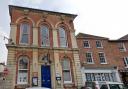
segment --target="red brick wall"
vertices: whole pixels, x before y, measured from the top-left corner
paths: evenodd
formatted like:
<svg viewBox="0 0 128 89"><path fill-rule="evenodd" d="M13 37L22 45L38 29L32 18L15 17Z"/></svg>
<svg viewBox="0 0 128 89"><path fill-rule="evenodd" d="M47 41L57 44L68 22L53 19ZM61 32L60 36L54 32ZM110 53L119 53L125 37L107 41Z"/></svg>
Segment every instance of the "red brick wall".
<svg viewBox="0 0 128 89"><path fill-rule="evenodd" d="M99 67L107 67L105 68L110 67L112 67L117 66L120 70L120 68L124 68L124 63L123 58L124 56L128 56L128 51L126 52L120 52L119 48L118 47L118 42L111 42L106 39L107 40L101 40L103 39L99 40L102 42L103 48L96 48L96 42L94 42L98 39L94 38L96 39L92 39L86 38L87 39L77 38L77 42L78 46L80 49L79 54L80 52L80 60L82 65L85 61L86 63L86 58L85 53L89 51L90 52L92 52L94 61L94 64L83 64L87 67L94 67L92 68ZM107 64L100 64L98 53L99 52L103 52L105 53L106 61L107 59ZM90 44L91 47L89 48L84 48L83 46L83 42L84 40L88 40ZM126 48L128 48L128 43L125 43Z"/></svg>

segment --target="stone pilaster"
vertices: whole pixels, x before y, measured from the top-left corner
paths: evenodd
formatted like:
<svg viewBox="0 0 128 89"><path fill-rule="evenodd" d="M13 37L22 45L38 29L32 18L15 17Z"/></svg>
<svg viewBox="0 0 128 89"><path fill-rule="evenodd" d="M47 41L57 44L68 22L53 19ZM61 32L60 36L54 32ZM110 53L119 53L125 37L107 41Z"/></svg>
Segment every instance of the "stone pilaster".
<svg viewBox="0 0 128 89"><path fill-rule="evenodd" d="M55 69L55 76L60 75L61 77L61 81L59 82L56 81L56 89L63 89L63 85L62 74L62 69L61 64L59 58L59 52L58 51L54 51L54 55Z"/></svg>
<svg viewBox="0 0 128 89"><path fill-rule="evenodd" d="M39 34L38 33L38 28L37 27L33 27L33 46L38 46L38 35L41 35Z"/></svg>
<svg viewBox="0 0 128 89"><path fill-rule="evenodd" d="M72 32L71 30L70 34L71 36L72 48L78 48L75 35L75 32Z"/></svg>
<svg viewBox="0 0 128 89"><path fill-rule="evenodd" d="M7 63L7 67L9 71L9 73L6 77L7 83L6 81L6 86L10 88L8 89L14 89L14 87L16 83L16 62L15 53L15 49L11 48L12 49L8 49L8 55L7 59L8 57Z"/></svg>
<svg viewBox="0 0 128 89"><path fill-rule="evenodd" d="M57 30L55 28L53 31L53 47L58 47L58 40L57 37L58 39L57 34Z"/></svg>
<svg viewBox="0 0 128 89"><path fill-rule="evenodd" d="M81 67L79 58L79 54L78 51L74 51L73 53L75 66L76 76L77 83L78 89L80 89L83 84L82 83L82 78Z"/></svg>
<svg viewBox="0 0 128 89"><path fill-rule="evenodd" d="M33 65L32 63L33 67L33 72L38 72L38 49L33 49Z"/></svg>
<svg viewBox="0 0 128 89"><path fill-rule="evenodd" d="M15 45L16 43L16 35L17 25L13 24L11 24L10 27L11 27L10 34L10 39L12 39L12 43L13 41Z"/></svg>

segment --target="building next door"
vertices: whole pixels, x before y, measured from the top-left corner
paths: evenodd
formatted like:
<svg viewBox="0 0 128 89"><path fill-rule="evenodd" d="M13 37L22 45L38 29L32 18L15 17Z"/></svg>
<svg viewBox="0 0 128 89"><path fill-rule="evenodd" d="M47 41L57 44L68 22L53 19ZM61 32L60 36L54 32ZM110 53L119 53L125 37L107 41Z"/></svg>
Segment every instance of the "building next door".
<svg viewBox="0 0 128 89"><path fill-rule="evenodd" d="M51 87L51 77L50 66L44 65L42 65L41 68L41 79L42 85L41 83L42 87L52 88Z"/></svg>

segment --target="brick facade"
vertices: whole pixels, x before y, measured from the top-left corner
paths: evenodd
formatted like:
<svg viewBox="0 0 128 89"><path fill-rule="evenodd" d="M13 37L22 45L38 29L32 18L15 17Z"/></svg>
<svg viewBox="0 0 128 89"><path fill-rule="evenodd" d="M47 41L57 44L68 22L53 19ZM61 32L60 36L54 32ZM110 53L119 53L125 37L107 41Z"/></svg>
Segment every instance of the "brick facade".
<svg viewBox="0 0 128 89"><path fill-rule="evenodd" d="M51 88L54 89L77 89L81 88L82 84L82 77L80 69L80 64L78 50L76 41L74 33L75 33L74 28L73 21L76 16L76 15L64 13L55 12L42 10L35 9L22 7L14 6L9 6L9 10L11 19L11 25L10 23L11 28L10 33L10 39L12 39L12 41L7 44L8 52L8 56L7 65L10 72L10 73L7 77L8 82L8 86L10 86L10 89L24 89L27 87L32 87L32 78L37 77L38 79L37 81L38 85L36 86L42 87L42 70L42 66L50 66L51 78ZM19 60L21 56L27 57L28 61L27 74L26 76L28 76L27 79L28 80L26 84L19 84L18 81L18 72L20 67L19 64ZM62 61L64 58L68 59L70 63L71 82L69 83L64 83L62 68ZM50 45L46 47L42 47L41 38L41 30L40 32L41 25L45 25L48 27L49 31L49 39ZM30 28L28 33L29 39L27 44L24 44L20 43L21 35L21 27L20 27L22 23L26 23L30 25ZM67 42L67 46L66 48L60 47L59 35L58 31L59 27L64 27L67 38L66 37ZM49 59L46 63L42 58L46 56L50 58ZM58 73L61 78L61 80L56 80L57 75ZM9 81L14 81L12 82Z"/></svg>

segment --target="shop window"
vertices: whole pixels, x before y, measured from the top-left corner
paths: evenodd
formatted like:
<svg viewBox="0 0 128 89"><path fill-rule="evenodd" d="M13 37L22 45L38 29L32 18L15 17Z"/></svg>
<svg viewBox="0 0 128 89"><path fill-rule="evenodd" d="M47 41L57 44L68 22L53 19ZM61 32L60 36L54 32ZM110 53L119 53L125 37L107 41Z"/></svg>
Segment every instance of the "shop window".
<svg viewBox="0 0 128 89"><path fill-rule="evenodd" d="M18 73L17 84L28 84L28 61L27 57L23 57L25 56L21 57L20 58L18 62Z"/></svg>
<svg viewBox="0 0 128 89"><path fill-rule="evenodd" d="M85 73L86 81L105 81L116 82L116 80L117 82L116 77L114 73Z"/></svg>
<svg viewBox="0 0 128 89"><path fill-rule="evenodd" d="M49 46L50 45L49 38L49 31L48 27L44 26L41 26L41 30L40 28L41 32L40 34L41 34L40 38L41 36L41 45L44 46Z"/></svg>
<svg viewBox="0 0 128 89"><path fill-rule="evenodd" d="M64 83L71 83L72 81L71 74L71 70L70 67L71 69L70 65L70 61L66 59L65 58L62 62L62 66L63 76Z"/></svg>

